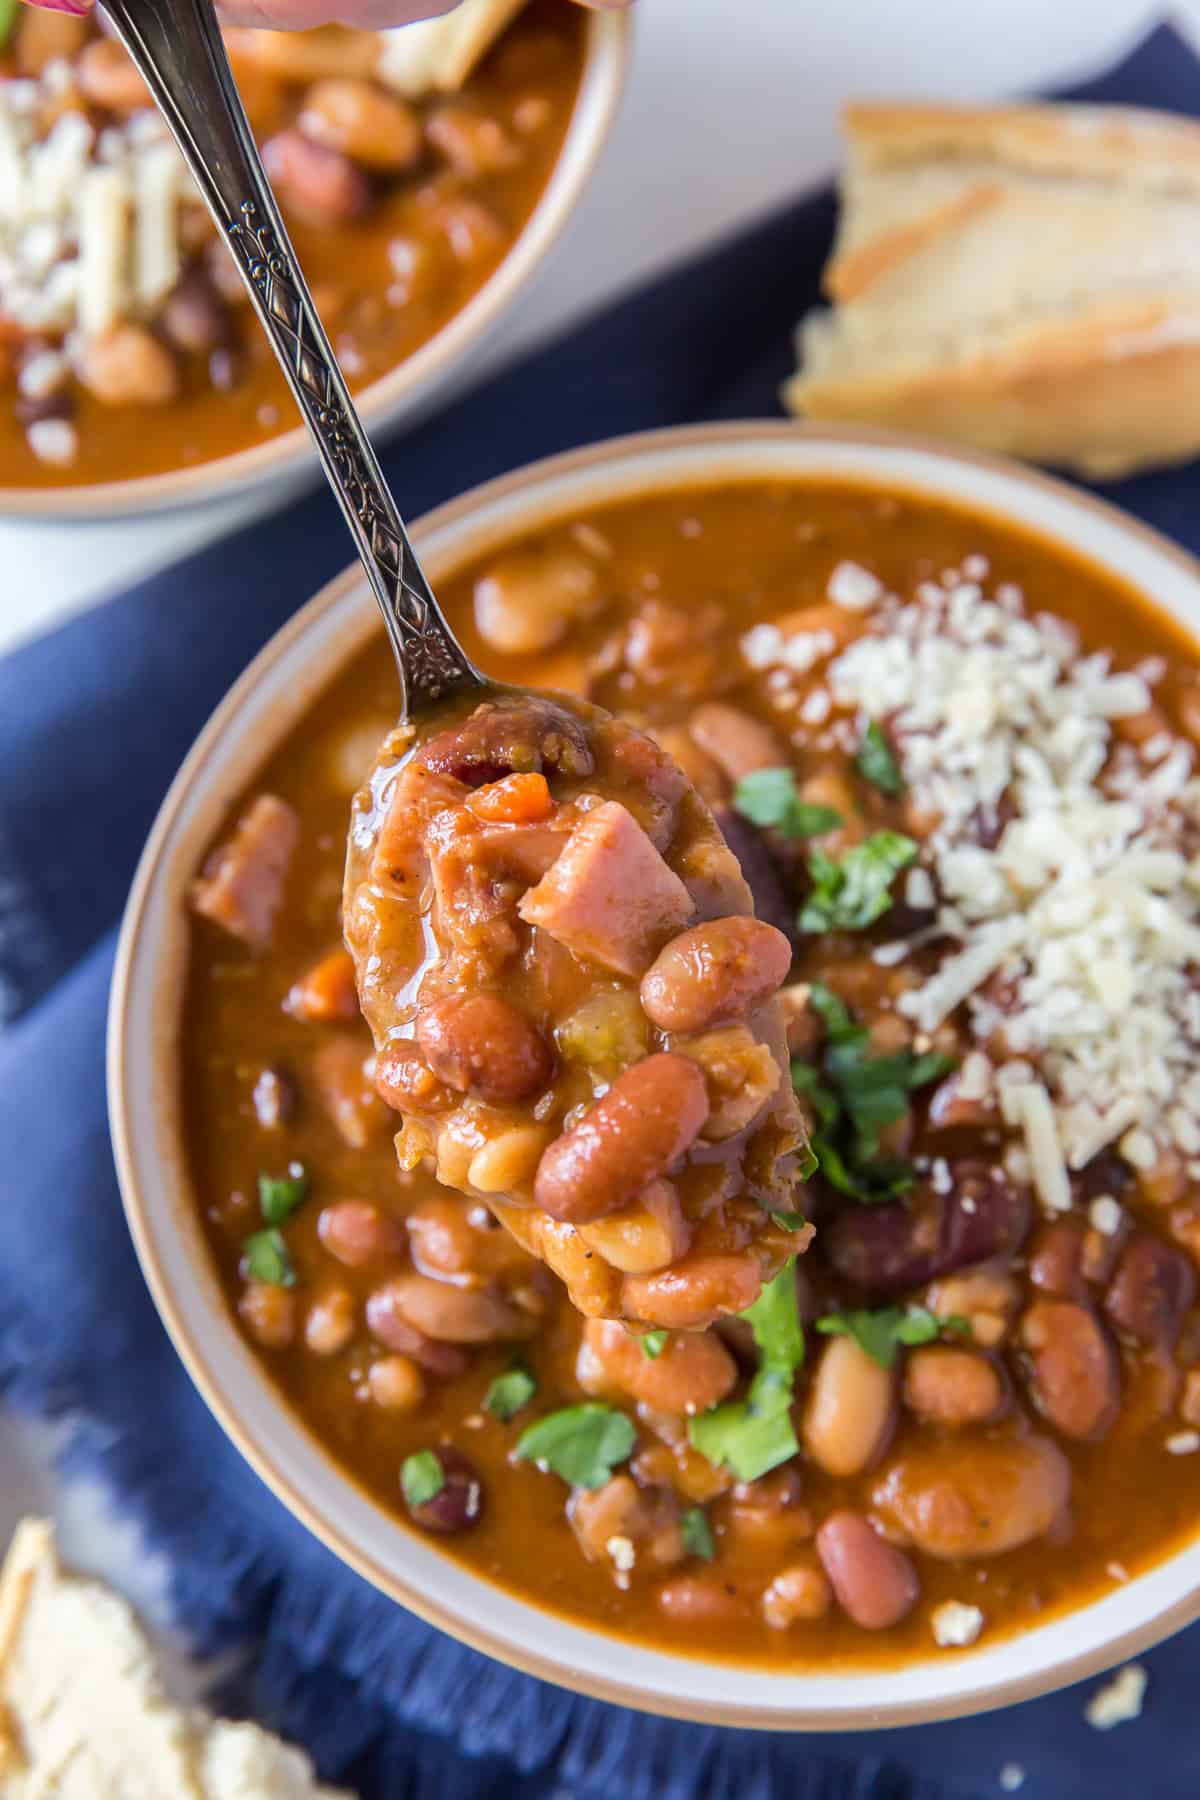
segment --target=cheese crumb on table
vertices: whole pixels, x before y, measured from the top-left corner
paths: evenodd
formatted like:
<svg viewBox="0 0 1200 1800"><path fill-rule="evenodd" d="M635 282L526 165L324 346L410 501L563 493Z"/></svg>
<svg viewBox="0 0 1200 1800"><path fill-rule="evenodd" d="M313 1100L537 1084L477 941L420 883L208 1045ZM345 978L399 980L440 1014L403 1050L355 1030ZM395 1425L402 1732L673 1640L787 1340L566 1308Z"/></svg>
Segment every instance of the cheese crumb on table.
<svg viewBox="0 0 1200 1800"><path fill-rule="evenodd" d="M1097 1730L1107 1730L1140 1717L1148 1681L1147 1672L1141 1664L1130 1663L1117 1670L1112 1679L1092 1694L1084 1710L1085 1721Z"/></svg>
<svg viewBox="0 0 1200 1800"><path fill-rule="evenodd" d="M1001 1768L998 1779L1000 1788L1007 1793L1017 1792L1023 1785L1026 1777L1024 1768L1016 1763L1007 1763Z"/></svg>

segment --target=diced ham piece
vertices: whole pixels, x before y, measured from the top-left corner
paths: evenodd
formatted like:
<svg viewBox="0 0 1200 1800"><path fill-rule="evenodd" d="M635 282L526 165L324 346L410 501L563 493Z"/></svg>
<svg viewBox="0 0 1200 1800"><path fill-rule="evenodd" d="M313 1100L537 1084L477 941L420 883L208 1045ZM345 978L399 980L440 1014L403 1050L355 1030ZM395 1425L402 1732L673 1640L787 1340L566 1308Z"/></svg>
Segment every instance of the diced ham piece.
<svg viewBox="0 0 1200 1800"><path fill-rule="evenodd" d="M369 1048L357 1034L339 1033L320 1046L311 1058L310 1071L319 1099L344 1141L353 1149L361 1149L389 1129L390 1112L374 1089L372 1077L368 1073Z"/></svg>
<svg viewBox="0 0 1200 1800"><path fill-rule="evenodd" d="M231 839L214 853L190 891L192 908L258 952L270 946L275 918L281 903L290 862L299 838L299 821L293 809L279 798L267 793L258 797L239 822Z"/></svg>
<svg viewBox="0 0 1200 1800"><path fill-rule="evenodd" d="M688 923L695 908L686 886L670 868L630 812L618 802L607 801L585 815L542 880L525 894L518 909L525 922L539 926L577 955L630 977L642 974L666 940Z"/></svg>

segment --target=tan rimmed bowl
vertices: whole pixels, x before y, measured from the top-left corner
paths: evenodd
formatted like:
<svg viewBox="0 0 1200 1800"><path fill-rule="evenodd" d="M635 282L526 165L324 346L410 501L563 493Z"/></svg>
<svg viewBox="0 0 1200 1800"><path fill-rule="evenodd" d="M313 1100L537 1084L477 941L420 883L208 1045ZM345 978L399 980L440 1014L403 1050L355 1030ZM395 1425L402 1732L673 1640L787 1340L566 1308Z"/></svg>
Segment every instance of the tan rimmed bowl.
<svg viewBox="0 0 1200 1800"><path fill-rule="evenodd" d="M356 394L356 402L368 426L381 437L403 425L413 425L436 404L443 404L465 386L490 337L538 271L578 203L597 162L617 112L631 54L633 23L629 11L597 11L586 13L584 57L578 93L559 155L537 204L500 265L471 298L441 329L397 366ZM66 520L117 517L164 511L252 491L281 495L317 478L318 462L307 427L301 425L267 442L186 468L126 480L56 487L0 487L0 517Z"/></svg>
<svg viewBox="0 0 1200 1800"><path fill-rule="evenodd" d="M544 1611L472 1573L382 1510L337 1467L283 1401L231 1321L203 1240L182 1151L176 1051L187 946L186 887L231 800L300 720L314 697L377 629L373 604L356 570L327 586L260 654L203 731L164 803L134 883L119 947L110 1018L109 1073L112 1130L127 1216L157 1306L200 1392L243 1454L286 1506L347 1563L405 1607L499 1660L569 1688L645 1710L711 1722L811 1731L896 1725L966 1714L1025 1699L1088 1675L1140 1650L1200 1616L1200 1541L1186 1545L1112 1593L1005 1640L954 1653L933 1649L899 1668L791 1671L709 1662L628 1642ZM646 435L557 458L488 485L432 513L415 531L420 553L435 586L470 559L557 518L656 490L742 481L839 477L952 502L1027 528L1110 569L1200 637L1200 567L1163 539L1068 486L1005 463L885 435L755 423Z"/></svg>

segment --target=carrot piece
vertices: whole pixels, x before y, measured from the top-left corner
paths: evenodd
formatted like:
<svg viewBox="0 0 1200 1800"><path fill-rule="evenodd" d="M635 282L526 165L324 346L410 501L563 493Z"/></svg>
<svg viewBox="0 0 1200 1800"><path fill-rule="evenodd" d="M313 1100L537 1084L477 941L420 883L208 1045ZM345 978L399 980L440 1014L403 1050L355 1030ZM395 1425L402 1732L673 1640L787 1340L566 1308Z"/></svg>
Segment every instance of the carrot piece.
<svg viewBox="0 0 1200 1800"><path fill-rule="evenodd" d="M355 1019L359 1013L353 960L345 949L339 949L324 958L305 973L290 989L285 1002L285 1009L297 1018L312 1022L325 1022Z"/></svg>
<svg viewBox="0 0 1200 1800"><path fill-rule="evenodd" d="M535 822L548 818L553 811L554 805L546 779L542 773L513 773L474 791L468 798L466 804L479 820L487 822L522 823Z"/></svg>

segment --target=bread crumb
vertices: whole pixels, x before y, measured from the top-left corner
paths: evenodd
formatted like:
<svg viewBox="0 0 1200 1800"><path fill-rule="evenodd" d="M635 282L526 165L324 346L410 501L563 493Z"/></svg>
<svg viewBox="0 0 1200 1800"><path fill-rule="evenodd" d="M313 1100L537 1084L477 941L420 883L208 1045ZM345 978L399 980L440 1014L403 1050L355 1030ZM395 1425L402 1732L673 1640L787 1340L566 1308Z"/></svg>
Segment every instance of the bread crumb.
<svg viewBox="0 0 1200 1800"><path fill-rule="evenodd" d="M1143 1666L1137 1663L1129 1663L1117 1670L1111 1681L1095 1691L1084 1709L1086 1723L1098 1730L1107 1730L1140 1717L1149 1676Z"/></svg>

